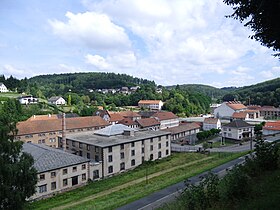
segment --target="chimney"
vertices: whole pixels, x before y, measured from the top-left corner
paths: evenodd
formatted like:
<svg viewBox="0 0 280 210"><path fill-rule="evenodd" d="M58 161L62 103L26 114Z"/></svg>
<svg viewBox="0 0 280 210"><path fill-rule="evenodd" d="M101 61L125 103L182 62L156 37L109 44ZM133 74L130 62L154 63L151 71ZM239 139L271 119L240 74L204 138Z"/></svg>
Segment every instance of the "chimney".
<svg viewBox="0 0 280 210"><path fill-rule="evenodd" d="M62 116L62 147L65 152L66 150L66 126L65 113L63 113Z"/></svg>

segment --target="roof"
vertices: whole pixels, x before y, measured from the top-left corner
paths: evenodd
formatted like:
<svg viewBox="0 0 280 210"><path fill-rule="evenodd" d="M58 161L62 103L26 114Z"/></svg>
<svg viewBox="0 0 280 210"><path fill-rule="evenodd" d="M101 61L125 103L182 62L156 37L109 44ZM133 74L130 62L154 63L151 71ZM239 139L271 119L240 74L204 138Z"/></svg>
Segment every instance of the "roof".
<svg viewBox="0 0 280 210"><path fill-rule="evenodd" d="M164 120L174 119L176 119L179 117L177 116L171 112L156 112L156 113L151 116L157 118L161 121Z"/></svg>
<svg viewBox="0 0 280 210"><path fill-rule="evenodd" d="M186 124L182 124L178 126L166 129L164 130L167 131L171 132L171 134L175 134L183 132L192 130L197 129L201 128L200 127L198 124L194 123L184 123Z"/></svg>
<svg viewBox="0 0 280 210"><path fill-rule="evenodd" d="M103 118L105 115L109 115L107 110L98 110L92 114L95 116L99 116Z"/></svg>
<svg viewBox="0 0 280 210"><path fill-rule="evenodd" d="M205 118L204 121L204 123L209 124L217 124L219 119L217 118Z"/></svg>
<svg viewBox="0 0 280 210"><path fill-rule="evenodd" d="M138 114L142 116L141 117L149 118L158 111L139 111Z"/></svg>
<svg viewBox="0 0 280 210"><path fill-rule="evenodd" d="M28 121L32 121L45 120L58 119L58 116L57 115L53 115L49 114L51 115L34 115L28 119L26 120Z"/></svg>
<svg viewBox="0 0 280 210"><path fill-rule="evenodd" d="M280 109L273 106L264 106L260 108L260 111L280 111Z"/></svg>
<svg viewBox="0 0 280 210"><path fill-rule="evenodd" d="M23 135L40 133L44 133L54 131L61 131L62 129L62 119L49 119L51 120L26 121L20 122L17 124L18 134L16 135ZM66 126L67 130L76 129L95 127L101 127L109 125L110 124L101 118L102 117L96 116L91 116L87 117L66 118Z"/></svg>
<svg viewBox="0 0 280 210"><path fill-rule="evenodd" d="M137 113L132 111L123 111L118 113L120 114L120 115L126 118L140 117L142 116Z"/></svg>
<svg viewBox="0 0 280 210"><path fill-rule="evenodd" d="M119 135L109 136L105 136L95 135L91 132L75 133L68 134L66 137L67 139L72 140L79 142L96 146L101 147L107 147L127 143L144 140L144 139L148 139L166 135L170 134L170 132L162 131L155 131L150 130L146 131L135 131L133 136Z"/></svg>
<svg viewBox="0 0 280 210"><path fill-rule="evenodd" d="M114 122L121 121L123 118L124 120L124 117L117 113L111 113L109 114L110 116L110 122Z"/></svg>
<svg viewBox="0 0 280 210"><path fill-rule="evenodd" d="M0 86L4 85L4 83L0 82Z"/></svg>
<svg viewBox="0 0 280 210"><path fill-rule="evenodd" d="M60 96L54 96L50 98L49 97L48 102L54 102L61 98L64 99Z"/></svg>
<svg viewBox="0 0 280 210"><path fill-rule="evenodd" d="M238 119L237 120L233 120L233 121L223 126L224 127L240 128L247 127L254 127L254 126L242 120Z"/></svg>
<svg viewBox="0 0 280 210"><path fill-rule="evenodd" d="M264 127L263 125L263 127L264 130L269 130L280 131L280 121L275 121L277 122L266 122Z"/></svg>
<svg viewBox="0 0 280 210"><path fill-rule="evenodd" d="M31 154L34 159L34 166L39 173L47 171L53 170L70 166L87 162L91 161L87 159L79 156L68 153L65 152L59 149L55 149L41 144L23 143L23 151L27 153Z"/></svg>
<svg viewBox="0 0 280 210"><path fill-rule="evenodd" d="M160 100L141 100L137 103L140 104L158 104L162 101Z"/></svg>
<svg viewBox="0 0 280 210"><path fill-rule="evenodd" d="M125 118L123 119L117 123L129 126L130 125L138 125L138 123L129 118Z"/></svg>
<svg viewBox="0 0 280 210"><path fill-rule="evenodd" d="M142 118L144 119L139 119L135 121L143 128L154 126L160 125L160 122L158 121L154 118Z"/></svg>
<svg viewBox="0 0 280 210"><path fill-rule="evenodd" d="M232 118L239 119L245 119L247 117L248 113L246 112L234 112L232 116Z"/></svg>
<svg viewBox="0 0 280 210"><path fill-rule="evenodd" d="M124 131L135 131L135 129L134 129L122 124L114 124L99 130L94 133L94 134L99 135L106 136L110 136L119 135L124 133Z"/></svg>
<svg viewBox="0 0 280 210"><path fill-rule="evenodd" d="M247 107L239 102L235 101L233 102L228 102L225 104L234 110L237 110L246 109Z"/></svg>

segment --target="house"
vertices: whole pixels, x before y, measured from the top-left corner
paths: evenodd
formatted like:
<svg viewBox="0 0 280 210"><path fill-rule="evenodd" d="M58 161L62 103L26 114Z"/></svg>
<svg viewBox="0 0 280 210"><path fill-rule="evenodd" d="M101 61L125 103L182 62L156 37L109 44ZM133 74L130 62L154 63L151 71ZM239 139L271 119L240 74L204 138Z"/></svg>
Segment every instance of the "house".
<svg viewBox="0 0 280 210"><path fill-rule="evenodd" d="M0 82L0 92L8 92L8 90L6 86L5 87L4 83Z"/></svg>
<svg viewBox="0 0 280 210"><path fill-rule="evenodd" d="M49 104L61 105L65 105L66 103L65 99L60 96L54 96L48 99L48 101Z"/></svg>
<svg viewBox="0 0 280 210"><path fill-rule="evenodd" d="M273 122L266 122L264 126L263 127L263 135L272 135L280 133L280 121L277 121Z"/></svg>
<svg viewBox="0 0 280 210"><path fill-rule="evenodd" d="M31 104L37 104L38 102L38 98L34 97L30 95L31 96L24 96L18 97L18 99L21 105L22 104L26 104L24 105Z"/></svg>
<svg viewBox="0 0 280 210"><path fill-rule="evenodd" d="M119 114L124 118L129 118L134 121L140 119L141 119L141 115L138 114L138 113L131 111L121 111L123 112L118 112L118 114Z"/></svg>
<svg viewBox="0 0 280 210"><path fill-rule="evenodd" d="M235 120L239 119L240 120L244 120L244 121L249 119L249 114L247 112L243 111L241 112L234 112L232 116L232 119Z"/></svg>
<svg viewBox="0 0 280 210"><path fill-rule="evenodd" d="M121 87L120 93L125 94L129 94L129 88L127 87Z"/></svg>
<svg viewBox="0 0 280 210"><path fill-rule="evenodd" d="M24 142L31 143L40 144L44 144L51 147L58 147L58 136L62 134L62 125L63 119L57 118L59 119L47 119L41 120L30 120L24 121L17 123L17 128L18 132L15 138ZM65 118L66 130L66 134L70 133L81 132L96 130L103 128L110 124L98 116L90 116L88 117L83 117Z"/></svg>
<svg viewBox="0 0 280 210"><path fill-rule="evenodd" d="M244 140L255 137L254 136L254 126L242 120L233 120L233 121L226 125L222 126L222 137L226 138L241 141L239 140Z"/></svg>
<svg viewBox="0 0 280 210"><path fill-rule="evenodd" d="M232 116L234 112L239 112L247 110L247 107L240 102L238 101L230 101L228 102L224 102L218 107L214 110L214 117L217 118L221 118L230 119Z"/></svg>
<svg viewBox="0 0 280 210"><path fill-rule="evenodd" d="M200 130L200 126L196 123L185 123L178 126L166 129L165 131L167 131L171 132L171 141L177 140L181 140L190 144L193 144L197 140L196 135Z"/></svg>
<svg viewBox="0 0 280 210"><path fill-rule="evenodd" d="M160 100L140 100L138 103L138 107L141 108L153 110L161 110L163 105L163 102Z"/></svg>
<svg viewBox="0 0 280 210"><path fill-rule="evenodd" d="M124 119L124 117L118 113L113 113L109 112L109 123L113 125L116 124L117 124Z"/></svg>
<svg viewBox="0 0 280 210"><path fill-rule="evenodd" d="M170 144L170 132L162 131L137 131L134 129L121 124L114 124L98 131L93 132L69 134L66 138L66 151L77 154L83 157L87 157L93 161L98 162L102 165L102 170L97 172L103 178L134 168L140 165L145 161L160 159L169 156L171 151ZM60 145L62 146L61 140Z"/></svg>
<svg viewBox="0 0 280 210"><path fill-rule="evenodd" d="M86 184L89 178L89 164L90 160L85 158L68 153L61 150L48 147L47 146L29 143L23 143L23 151L30 154L34 160L34 166L37 171L38 182L36 188L37 188L36 192L30 199L30 200L42 198L51 196L57 193L69 190Z"/></svg>
<svg viewBox="0 0 280 210"><path fill-rule="evenodd" d="M133 119L127 118L125 118L123 119L117 123L122 124L128 126L128 127L137 129L139 126L139 124L135 121L131 120Z"/></svg>
<svg viewBox="0 0 280 210"><path fill-rule="evenodd" d="M136 120L136 121L141 129L154 130L159 130L160 126L160 122L158 121L154 118L142 118L144 119L140 119Z"/></svg>
<svg viewBox="0 0 280 210"><path fill-rule="evenodd" d="M110 116L107 110L105 110L101 109L103 110L99 109L94 113L93 112L93 116L99 116L103 119L108 122L110 121Z"/></svg>
<svg viewBox="0 0 280 210"><path fill-rule="evenodd" d="M47 115L34 115L28 119L26 120L29 121L36 121L45 120L58 119L62 119L63 115L61 114L49 114ZM65 113L65 118L72 118L79 117L79 115L75 113Z"/></svg>
<svg viewBox="0 0 280 210"><path fill-rule="evenodd" d="M205 130L217 129L221 129L221 123L220 119L216 118L205 118L203 122L203 130L204 130L207 131Z"/></svg>
<svg viewBox="0 0 280 210"><path fill-rule="evenodd" d="M171 112L167 112L159 111L152 115L152 118L154 118L158 121L160 122L160 129L165 129L167 128L179 126L179 120L178 116L177 116Z"/></svg>
<svg viewBox="0 0 280 210"><path fill-rule="evenodd" d="M148 111L139 111L138 113L141 117L141 119L146 118L151 118L153 114L154 116L154 114L158 112L154 110L150 110Z"/></svg>
<svg viewBox="0 0 280 210"><path fill-rule="evenodd" d="M259 109L260 113L260 117L261 116L265 118L270 118L279 117L280 115L280 108L277 108L273 106L264 106Z"/></svg>

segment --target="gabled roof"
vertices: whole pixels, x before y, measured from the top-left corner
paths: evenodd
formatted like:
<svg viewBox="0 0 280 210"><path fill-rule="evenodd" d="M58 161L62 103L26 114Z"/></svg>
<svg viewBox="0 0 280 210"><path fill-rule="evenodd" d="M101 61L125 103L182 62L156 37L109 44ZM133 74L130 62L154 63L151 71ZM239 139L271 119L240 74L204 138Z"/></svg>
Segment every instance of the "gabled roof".
<svg viewBox="0 0 280 210"><path fill-rule="evenodd" d="M54 96L50 98L49 97L48 102L54 102L60 99L60 98L64 99L60 96Z"/></svg>
<svg viewBox="0 0 280 210"><path fill-rule="evenodd" d="M94 134L104 136L111 136L120 135L124 133L124 131L135 131L135 129L129 127L122 124L114 124L99 130L94 133Z"/></svg>
<svg viewBox="0 0 280 210"><path fill-rule="evenodd" d="M49 120L27 121L25 121L17 123L18 134L16 135L23 135L41 133L45 133L55 131L61 131L62 129L62 119L51 119ZM90 116L88 117L87 117L66 118L66 130L77 129L96 127L102 127L107 126L110 124L101 118L102 117L96 116Z"/></svg>
<svg viewBox="0 0 280 210"><path fill-rule="evenodd" d="M154 118L142 118L144 119L139 119L135 121L143 128L154 126L156 126L160 125L160 122L158 121Z"/></svg>
<svg viewBox="0 0 280 210"><path fill-rule="evenodd" d="M217 124L219 119L217 118L205 118L204 121L204 123L209 124Z"/></svg>
<svg viewBox="0 0 280 210"><path fill-rule="evenodd" d="M232 118L239 119L245 119L247 117L248 113L244 112L235 112L232 114Z"/></svg>
<svg viewBox="0 0 280 210"><path fill-rule="evenodd" d="M48 115L34 115L28 119L27 120L27 121L31 121L46 120L56 119L60 119L62 118L62 114L50 114ZM65 118L72 118L79 117L79 115L75 113L65 113Z"/></svg>
<svg viewBox="0 0 280 210"><path fill-rule="evenodd" d="M235 101L231 101L233 102L228 102L225 104L234 110L237 110L246 109L247 107L239 102Z"/></svg>
<svg viewBox="0 0 280 210"><path fill-rule="evenodd" d="M138 113L131 111L123 111L118 113L120 114L120 115L126 118L141 117Z"/></svg>
<svg viewBox="0 0 280 210"><path fill-rule="evenodd" d="M122 124L127 126L134 125L138 125L138 123L129 118L125 118L123 119L117 123Z"/></svg>
<svg viewBox="0 0 280 210"><path fill-rule="evenodd" d="M160 100L141 100L137 103L140 104L158 104L162 101Z"/></svg>
<svg viewBox="0 0 280 210"><path fill-rule="evenodd" d="M171 112L156 112L156 113L152 115L152 117L157 118L159 121L172 119L176 119L179 117L177 116Z"/></svg>
<svg viewBox="0 0 280 210"><path fill-rule="evenodd" d="M4 83L0 82L0 86L4 85L5 87Z"/></svg>
<svg viewBox="0 0 280 210"><path fill-rule="evenodd" d="M238 119L237 120L233 120L233 121L223 126L224 127L240 128L247 127L254 127L254 126L242 120Z"/></svg>
<svg viewBox="0 0 280 210"><path fill-rule="evenodd" d="M124 117L117 113L111 113L109 114L110 118L110 122L117 122L122 120L123 118L124 120Z"/></svg>
<svg viewBox="0 0 280 210"><path fill-rule="evenodd" d="M59 149L55 149L44 145L28 143L24 143L23 146L23 151L27 153L31 154L34 160L34 166L38 172L39 173L57 169L66 167L78 164L89 162L90 160L87 159L79 156L68 153L65 152Z"/></svg>
<svg viewBox="0 0 280 210"><path fill-rule="evenodd" d="M149 118L158 111L139 111L138 114L142 116L141 117Z"/></svg>
<svg viewBox="0 0 280 210"><path fill-rule="evenodd" d="M178 126L166 129L164 130L167 131L171 132L171 134L175 134L183 132L192 130L197 129L201 128L200 127L198 124L194 123L184 123L186 124L182 124Z"/></svg>
<svg viewBox="0 0 280 210"><path fill-rule="evenodd" d="M269 130L280 131L280 121L275 121L277 122L266 122L264 127L263 125L263 130Z"/></svg>
<svg viewBox="0 0 280 210"><path fill-rule="evenodd" d="M260 111L280 111L280 109L273 106L264 106L260 108Z"/></svg>
<svg viewBox="0 0 280 210"><path fill-rule="evenodd" d="M94 116L99 116L103 118L105 115L109 115L108 111L106 110L100 110L100 109L93 113Z"/></svg>

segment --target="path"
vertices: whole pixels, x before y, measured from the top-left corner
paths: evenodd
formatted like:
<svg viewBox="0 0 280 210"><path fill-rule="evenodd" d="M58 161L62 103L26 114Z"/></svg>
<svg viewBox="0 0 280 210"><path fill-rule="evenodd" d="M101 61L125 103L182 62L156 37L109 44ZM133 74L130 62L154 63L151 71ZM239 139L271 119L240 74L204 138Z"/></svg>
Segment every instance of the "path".
<svg viewBox="0 0 280 210"><path fill-rule="evenodd" d="M60 210L72 207L91 200L94 199L116 192L133 185L146 181L146 177L142 177L142 178L137 179L129 182L122 185L117 186L108 190L103 191L99 193L86 197L78 201L73 202L57 207L51 209L55 210ZM214 158L210 156L202 159L190 162L183 165L176 166L171 168L167 169L148 175L148 179L150 179L175 170L181 168L188 166L205 161L206 160L208 160Z"/></svg>

